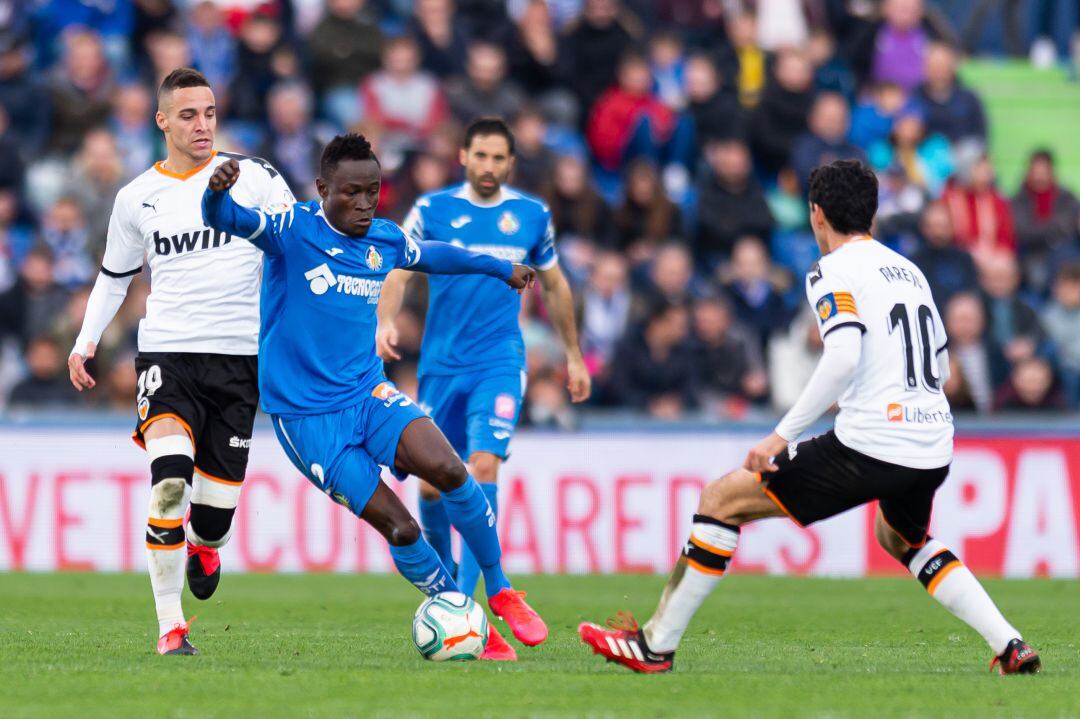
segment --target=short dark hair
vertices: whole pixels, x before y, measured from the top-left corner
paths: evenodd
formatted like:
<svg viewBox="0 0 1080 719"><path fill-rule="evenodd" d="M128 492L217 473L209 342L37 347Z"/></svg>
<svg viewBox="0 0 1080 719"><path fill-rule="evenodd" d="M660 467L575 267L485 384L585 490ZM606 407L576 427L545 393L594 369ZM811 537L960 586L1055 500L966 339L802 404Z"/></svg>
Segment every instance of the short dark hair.
<svg viewBox="0 0 1080 719"><path fill-rule="evenodd" d="M858 160L839 160L814 168L809 177L809 201L820 207L829 223L836 232L847 235L859 233L869 233L878 207L878 181L872 170Z"/></svg>
<svg viewBox="0 0 1080 719"><path fill-rule="evenodd" d="M342 135L337 135L326 145L321 156L320 165L320 174L323 180L327 180L342 160L371 160L380 164L372 148L371 144L363 135L355 133L349 133Z"/></svg>
<svg viewBox="0 0 1080 719"><path fill-rule="evenodd" d="M1048 148L1042 147L1033 151L1029 159L1029 163L1033 163L1038 160L1044 161L1053 166L1055 163L1054 153Z"/></svg>
<svg viewBox="0 0 1080 719"><path fill-rule="evenodd" d="M178 89L194 87L211 87L210 83L204 75L199 71L193 68L187 67L182 67L174 70L165 77L160 86L158 94L159 98L165 94Z"/></svg>
<svg viewBox="0 0 1080 719"><path fill-rule="evenodd" d="M515 155L515 142L513 134L507 122L499 117L490 116L474 119L466 128L462 146L467 150L476 136L502 135L507 141L510 155Z"/></svg>

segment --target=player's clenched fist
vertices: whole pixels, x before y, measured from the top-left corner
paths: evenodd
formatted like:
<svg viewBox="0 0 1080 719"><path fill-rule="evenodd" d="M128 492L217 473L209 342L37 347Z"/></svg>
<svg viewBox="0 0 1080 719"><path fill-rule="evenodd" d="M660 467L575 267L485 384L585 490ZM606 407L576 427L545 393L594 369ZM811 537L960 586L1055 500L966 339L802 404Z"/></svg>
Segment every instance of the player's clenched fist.
<svg viewBox="0 0 1080 719"><path fill-rule="evenodd" d="M535 284L536 274L533 268L520 264L512 264L513 269L511 276L506 281L511 288L518 290L518 294L522 294L524 290L531 288Z"/></svg>
<svg viewBox="0 0 1080 719"><path fill-rule="evenodd" d="M217 192L227 190L233 186L238 178L240 173L239 162L234 159L229 159L216 168L209 181L209 187L212 191Z"/></svg>

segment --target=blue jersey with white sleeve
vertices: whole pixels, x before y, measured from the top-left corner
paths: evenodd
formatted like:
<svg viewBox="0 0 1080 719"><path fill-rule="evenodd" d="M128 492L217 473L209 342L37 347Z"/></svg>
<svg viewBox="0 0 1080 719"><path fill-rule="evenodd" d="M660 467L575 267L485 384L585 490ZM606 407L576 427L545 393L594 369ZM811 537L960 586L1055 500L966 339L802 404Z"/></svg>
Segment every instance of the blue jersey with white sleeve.
<svg viewBox="0 0 1080 719"><path fill-rule="evenodd" d="M524 344L519 324L520 298L504 283L487 276L471 275L462 277L433 276L429 278L429 302L419 370L420 375L444 375L496 367L506 367L525 370ZM424 195L418 199L403 224L406 233L413 241L442 242L543 270L552 268L558 261L554 243L554 232L548 207L540 200L505 185L490 204L477 204L469 197L467 184Z"/></svg>

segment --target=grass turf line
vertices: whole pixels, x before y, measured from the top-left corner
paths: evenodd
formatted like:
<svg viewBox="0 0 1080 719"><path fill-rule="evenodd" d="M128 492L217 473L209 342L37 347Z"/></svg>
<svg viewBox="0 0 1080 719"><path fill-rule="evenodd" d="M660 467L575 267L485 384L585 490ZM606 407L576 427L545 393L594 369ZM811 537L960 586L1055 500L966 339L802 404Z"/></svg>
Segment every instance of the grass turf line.
<svg viewBox="0 0 1080 719"><path fill-rule="evenodd" d="M148 580L142 575L0 574L0 715L7 717L141 717L199 719L255 717L644 717L732 715L742 717L1076 717L1080 709L1080 582L1045 580L987 582L991 594L1043 655L1043 676L998 678L986 671L990 654L980 638L944 611L911 579L826 580L732 575L726 578L691 626L671 676L637 676L594 657L578 641L574 628L583 618L600 622L618 609L631 609L643 620L650 614L664 579L650 576L520 578L518 583L549 622L552 638L538 649L519 647L519 663L425 663L410 645L409 622L422 597L397 576L301 575L226 576L214 598L204 604L185 594L185 610L200 615L190 635L202 653L199 657L159 657L154 654L154 621Z"/></svg>

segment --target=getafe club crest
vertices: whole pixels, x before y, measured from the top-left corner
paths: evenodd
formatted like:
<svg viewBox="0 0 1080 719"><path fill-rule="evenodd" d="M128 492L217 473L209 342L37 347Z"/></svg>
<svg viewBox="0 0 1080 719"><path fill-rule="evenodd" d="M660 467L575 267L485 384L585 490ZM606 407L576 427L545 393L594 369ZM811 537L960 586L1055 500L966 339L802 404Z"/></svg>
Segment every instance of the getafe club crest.
<svg viewBox="0 0 1080 719"><path fill-rule="evenodd" d="M497 224L499 230L504 234L511 235L517 232L520 228L520 222L516 216L510 211L505 211L499 218Z"/></svg>
<svg viewBox="0 0 1080 719"><path fill-rule="evenodd" d="M382 267L383 263L383 259L380 253L372 246L370 246L367 251L365 258L366 263L369 268L374 271L379 271Z"/></svg>

